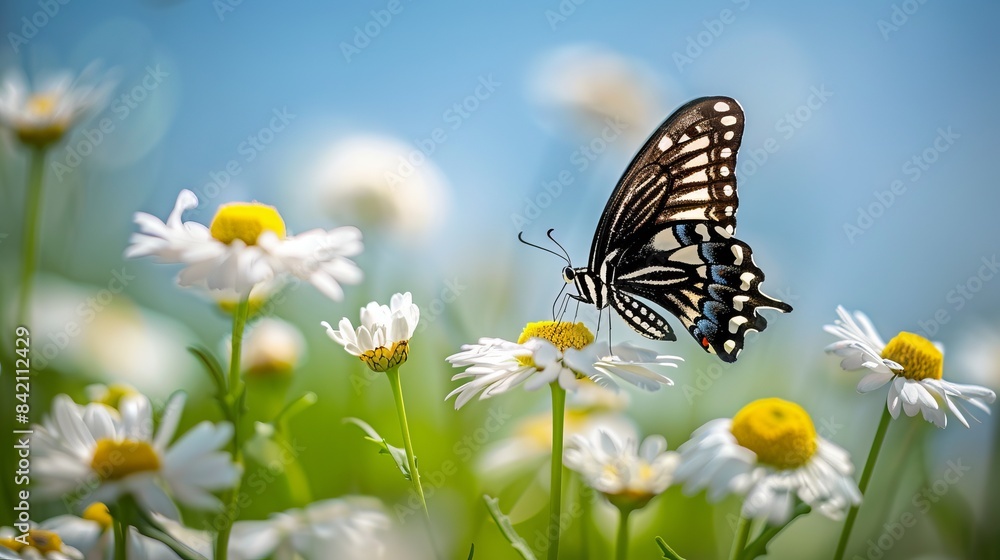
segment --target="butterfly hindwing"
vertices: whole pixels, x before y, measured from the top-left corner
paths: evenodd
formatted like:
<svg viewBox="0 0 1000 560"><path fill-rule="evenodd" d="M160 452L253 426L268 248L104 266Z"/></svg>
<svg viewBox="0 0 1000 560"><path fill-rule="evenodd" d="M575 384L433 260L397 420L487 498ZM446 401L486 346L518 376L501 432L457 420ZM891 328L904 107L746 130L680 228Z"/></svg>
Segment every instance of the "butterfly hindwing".
<svg viewBox="0 0 1000 560"><path fill-rule="evenodd" d="M660 315L640 301L621 291L613 291L610 296L610 304L627 323L637 332L650 339L658 340L675 341L676 337L667 321Z"/></svg>
<svg viewBox="0 0 1000 560"><path fill-rule="evenodd" d="M705 350L717 354L725 361L734 361L743 347L745 335L751 331L762 331L766 326L766 319L757 312L759 307L769 307L788 312L791 307L762 293L759 289L765 274L753 261L752 249L745 243L733 237L723 227L694 222L669 225L638 251L624 255L619 262L612 295L619 291L630 292L660 305L679 318L687 330Z"/></svg>

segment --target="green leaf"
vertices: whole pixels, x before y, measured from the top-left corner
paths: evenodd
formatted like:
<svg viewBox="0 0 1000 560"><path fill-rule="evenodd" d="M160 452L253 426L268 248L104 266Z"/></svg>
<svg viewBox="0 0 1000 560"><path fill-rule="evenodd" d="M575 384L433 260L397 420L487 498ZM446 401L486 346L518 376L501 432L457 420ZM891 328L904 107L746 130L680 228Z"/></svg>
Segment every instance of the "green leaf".
<svg viewBox="0 0 1000 560"><path fill-rule="evenodd" d="M474 556L475 547L473 542L473 544L471 546L469 555L467 559L468 560L473 560Z"/></svg>
<svg viewBox="0 0 1000 560"><path fill-rule="evenodd" d="M525 540L518 535L510 520L501 510L499 504L499 500L488 495L482 497L491 516L494 520L505 538L524 560L535 560L537 559Z"/></svg>
<svg viewBox="0 0 1000 560"><path fill-rule="evenodd" d="M681 556L670 547L661 537L657 536L655 539L656 543L661 550L664 559L673 560L685 560Z"/></svg>
<svg viewBox="0 0 1000 560"><path fill-rule="evenodd" d="M343 420L346 423L350 423L355 425L362 429L367 435L366 439L374 443L380 447L379 454L388 454L394 461L406 480L411 480L411 475L408 464L407 457L405 450L391 445L368 424L361 419L350 417ZM416 456L413 461L416 462Z"/></svg>
<svg viewBox="0 0 1000 560"><path fill-rule="evenodd" d="M226 395L228 391L226 377L219 362L207 348L196 346L189 346L187 350L200 361L211 377L217 389L217 394L220 398Z"/></svg>

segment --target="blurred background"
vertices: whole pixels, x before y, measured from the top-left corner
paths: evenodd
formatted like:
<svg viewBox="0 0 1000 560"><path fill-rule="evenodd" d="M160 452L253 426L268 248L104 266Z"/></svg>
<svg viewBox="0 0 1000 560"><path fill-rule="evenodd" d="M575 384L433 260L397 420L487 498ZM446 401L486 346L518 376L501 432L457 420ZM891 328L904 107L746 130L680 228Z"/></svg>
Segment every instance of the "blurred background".
<svg viewBox="0 0 1000 560"><path fill-rule="evenodd" d="M481 505L484 491L498 496L529 543L544 529L546 454L496 452L513 439L538 436L529 421L548 409L548 394L518 391L456 410L443 397L457 385L444 358L483 335L515 339L525 322L550 318L550 303L562 285L560 260L517 243L518 231L539 242L550 227L578 264L585 261L600 212L624 168L647 137L674 108L700 95L731 95L748 115L737 172L741 202L737 236L752 245L767 279L764 290L796 308L750 342L736 365L724 365L684 336L660 349L687 360L670 374L676 386L579 410L610 409L635 421L641 434L663 433L673 450L706 420L730 415L755 397L780 396L804 405L823 436L848 449L861 471L886 393L856 394L857 376L823 353L836 304L867 312L886 339L905 329L945 343L947 380L1000 387L1000 279L994 281L1000 231L993 159L1000 114L989 100L997 92L1000 5L984 2L759 3L749 0L698 2L515 1L481 4L370 0L349 3L135 0L61 3L53 15L38 2L0 3L0 77L17 69L36 79L59 69L78 71L97 59L119 80L108 105L49 153L39 282L32 314L35 351L45 357L44 380L33 389L36 415L61 391L82 400L88 383L128 382L159 400L180 388L191 396L183 423L219 417L205 377L184 346L197 343L222 353L230 319L201 294L175 287L175 268L122 258L138 210L166 218L180 189L192 189L202 204L185 218L207 223L221 202L255 200L278 206L291 232L353 223L365 232L364 285L348 287L345 302L330 302L310 287L288 286L266 311L301 330L299 366L285 379L291 396L314 390L319 404L295 418L291 426L314 499L361 493L381 498L402 532L419 532L418 516L406 514L409 486L344 417L361 416L392 442L400 442L389 385L325 337L320 321L356 316L359 306L410 290L423 315L402 380L437 531L457 559L475 542L477 559L516 558ZM945 431L905 416L893 423L847 555L874 558L983 558L996 548L998 421L988 416L968 430L953 420ZM652 538L659 534L687 558L725 557L735 528L738 500L712 505L673 488L634 517L633 558L659 557ZM5 131L0 143L0 283L6 323L16 296L27 152ZM774 559L829 556L842 524L815 515L795 522L771 548ZM597 503L591 521L571 520L565 532L563 558L608 557L614 510ZM297 504L280 477L253 501L242 517L253 520ZM910 511L919 521L900 538L885 536L888 524ZM958 460L971 468L954 483L935 485ZM597 312L580 308L580 318L594 325ZM104 117L114 124L109 133L94 127ZM84 327L78 336L65 333L71 321ZM274 379L252 380L264 394ZM616 317L616 337L630 336ZM124 293L109 292L124 277Z"/></svg>

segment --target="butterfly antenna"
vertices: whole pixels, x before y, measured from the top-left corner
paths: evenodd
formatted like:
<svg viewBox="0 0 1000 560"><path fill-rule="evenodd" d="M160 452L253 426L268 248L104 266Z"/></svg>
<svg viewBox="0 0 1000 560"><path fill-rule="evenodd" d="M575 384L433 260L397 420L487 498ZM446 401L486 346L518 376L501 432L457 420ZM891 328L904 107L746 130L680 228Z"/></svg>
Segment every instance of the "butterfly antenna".
<svg viewBox="0 0 1000 560"><path fill-rule="evenodd" d="M571 260L570 256L568 252L559 242L555 240L552 234L555 228L552 228L547 231L547 237L555 243L555 245L559 247L563 252L565 256L566 262L571 264Z"/></svg>
<svg viewBox="0 0 1000 560"><path fill-rule="evenodd" d="M524 244L547 252L567 261L567 264L569 264L569 260L567 256L561 255L552 250L526 241L523 237L523 232L519 232L518 236L518 240Z"/></svg>

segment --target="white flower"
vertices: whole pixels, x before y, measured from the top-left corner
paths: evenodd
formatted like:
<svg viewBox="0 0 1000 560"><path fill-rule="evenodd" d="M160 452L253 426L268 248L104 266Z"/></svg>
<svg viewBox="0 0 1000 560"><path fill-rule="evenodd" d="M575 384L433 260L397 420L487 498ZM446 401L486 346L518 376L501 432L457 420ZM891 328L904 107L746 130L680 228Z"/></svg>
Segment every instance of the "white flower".
<svg viewBox="0 0 1000 560"><path fill-rule="evenodd" d="M307 281L329 298L339 300L344 296L340 283L354 284L361 281L361 271L349 258L362 252L361 232L355 227L340 227L327 231L316 229L292 236L287 236L283 219L273 207L257 203L234 203L220 206L209 228L196 222L182 222L182 213L199 205L196 195L188 190L182 190L178 197L173 210L165 223L150 214L139 212L134 216L141 232L133 234L125 257L155 256L163 263L179 263L187 265L177 278L181 286L198 286L213 290L232 290L247 295L254 286L288 275Z"/></svg>
<svg viewBox="0 0 1000 560"><path fill-rule="evenodd" d="M41 369L48 367L78 378L130 384L154 399L165 399L178 387L191 387L204 379L192 365L192 358L185 348L197 341L196 335L187 327L175 319L139 306L122 293L113 294L110 289L69 282L52 275L41 275L32 294L29 318L33 336L39 344L32 356L33 365ZM113 272L111 288L118 290L133 277L127 270Z"/></svg>
<svg viewBox="0 0 1000 560"><path fill-rule="evenodd" d="M296 368L302 358L305 347L305 338L296 326L281 320L272 318L264 318L255 323L245 336L242 351L241 365L248 374L255 375L288 374Z"/></svg>
<svg viewBox="0 0 1000 560"><path fill-rule="evenodd" d="M108 74L100 75L96 63L90 65L75 77L69 72L55 73L39 81L34 89L29 86L23 74L16 71L10 73L4 78L0 92L0 122L14 130L20 140L26 144L42 147L61 139L67 131L88 115L97 111L105 104L116 83Z"/></svg>
<svg viewBox="0 0 1000 560"><path fill-rule="evenodd" d="M408 356L409 341L412 337L419 321L419 308L413 303L411 293L393 294L389 306L381 305L373 301L359 311L361 323L356 330L348 318L342 318L335 330L326 320L321 323L330 338L344 347L347 352L362 359L374 371L384 372L405 362Z"/></svg>
<svg viewBox="0 0 1000 560"><path fill-rule="evenodd" d="M636 61L604 48L591 45L574 45L560 48L548 54L537 63L532 78L532 95L539 104L554 111L556 115L576 128L579 135L585 138L599 137L609 126L622 130L625 136L640 142L648 134L650 124L662 118L659 100L661 96L659 84L652 71ZM629 145L623 149L630 149L635 146Z"/></svg>
<svg viewBox="0 0 1000 560"><path fill-rule="evenodd" d="M551 456L552 435L551 410L520 418L512 428L511 434L485 447L476 462L477 471L493 479L506 479L527 470L539 467ZM625 415L619 412L582 405L575 396L591 393L590 389L610 394L616 394L592 384L582 383L578 392L568 394L565 416L564 433L567 440L577 435L589 437L601 430L613 433L622 440L637 437L637 430L633 422ZM497 408L490 418L503 418L506 414L502 408Z"/></svg>
<svg viewBox="0 0 1000 560"><path fill-rule="evenodd" d="M179 516L176 507L164 488L178 501L193 508L216 509L222 504L211 492L232 487L241 474L226 452L220 451L232 438L232 427L226 423L215 425L206 421L197 425L170 446L183 408L184 397L179 393L168 401L158 427L154 430L151 404L144 395L123 395L118 410L95 402L81 407L64 394L55 397L51 412L41 426L36 426L33 440L35 459L34 470L40 495L78 500L82 506L95 502L113 503L122 495L131 494L144 509L175 519Z"/></svg>
<svg viewBox="0 0 1000 560"><path fill-rule="evenodd" d="M465 371L453 376L451 380L472 379L450 393L446 399L457 395L456 409L461 407L478 394L484 399L503 393L523 383L528 391L556 382L567 391L576 391L583 378L588 378L605 387L617 388L613 375L646 390L655 391L662 385L673 385L670 379L647 368L647 364L677 367L672 361L680 358L665 356L627 344L616 345L612 350L623 355L605 356L602 350L606 345L593 343L593 334L581 323L561 323L544 321L528 324L517 343L495 338L481 338L477 344L463 345L462 351L446 358L455 367L467 367Z"/></svg>
<svg viewBox="0 0 1000 560"><path fill-rule="evenodd" d="M989 414L987 404L995 401L995 392L985 387L953 383L943 379L943 348L918 335L902 331L886 345L866 315L859 311L851 315L840 305L836 310L840 318L832 325L823 326L825 330L841 339L827 347L827 351L843 357L841 365L844 370L868 369L872 371L858 383L857 390L862 393L871 392L891 382L887 397L888 409L893 418L898 418L900 409L911 417L920 412L924 419L943 429L947 424L946 407L964 426L969 427L965 414L978 421L964 405L967 403Z"/></svg>
<svg viewBox="0 0 1000 560"><path fill-rule="evenodd" d="M25 535L9 527L0 528L0 560L83 560L84 556L79 550L63 542L60 535L53 531L37 528L33 524Z"/></svg>
<svg viewBox="0 0 1000 560"><path fill-rule="evenodd" d="M260 560L266 558L277 560L292 560L298 558L334 558L346 560L374 560L383 556L384 548L382 542L391 523L379 501L373 498L351 496L316 502L301 510L295 509L275 514L265 521L241 521L234 524L229 549L231 556L240 560Z"/></svg>
<svg viewBox="0 0 1000 560"><path fill-rule="evenodd" d="M564 454L564 462L567 467L581 474L586 484L605 495L618 507L643 507L649 500L663 492L671 483L680 456L675 452L666 451L666 440L661 436L649 436L639 446L635 437L623 439L611 432L600 430L587 436L574 435Z"/></svg>
<svg viewBox="0 0 1000 560"><path fill-rule="evenodd" d="M115 537L111 517L104 503L96 502L87 507L82 516L70 515L62 515L47 520L41 524L41 528L57 533L65 544L73 547L80 551L86 560L104 560L111 557L115 546ZM139 533L134 527L130 527L127 556L129 560L179 560L179 556L162 543Z"/></svg>
<svg viewBox="0 0 1000 560"><path fill-rule="evenodd" d="M654 351L636 346L628 342L617 344L610 348L610 356L601 351L608 346L604 344L591 344L587 352L567 353L566 360L573 368L587 376L601 386L617 390L618 385L612 376L617 377L635 386L648 391L657 391L662 386L673 386L673 380L646 367L656 365L678 368L674 361L684 361L679 357L659 354Z"/></svg>
<svg viewBox="0 0 1000 560"><path fill-rule="evenodd" d="M317 196L320 203L330 216L339 221L357 220L378 231L387 230L395 234L404 241L413 241L439 226L447 211L448 199L448 186L443 174L424 152L398 139L369 135L348 137L332 147L315 179Z"/></svg>
<svg viewBox="0 0 1000 560"><path fill-rule="evenodd" d="M748 518L766 518L772 525L782 525L791 517L795 497L832 519L841 519L848 508L861 502L861 495L852 477L854 468L847 453L841 448L818 436L809 415L798 405L781 399L771 398L751 402L731 419L719 419L708 422L693 433L692 438L679 447L680 462L674 474L677 481L685 483L684 491L689 495L707 487L709 501L717 501L729 493L746 494L741 513Z"/></svg>

